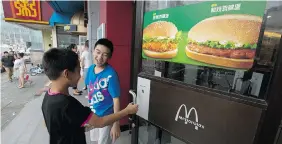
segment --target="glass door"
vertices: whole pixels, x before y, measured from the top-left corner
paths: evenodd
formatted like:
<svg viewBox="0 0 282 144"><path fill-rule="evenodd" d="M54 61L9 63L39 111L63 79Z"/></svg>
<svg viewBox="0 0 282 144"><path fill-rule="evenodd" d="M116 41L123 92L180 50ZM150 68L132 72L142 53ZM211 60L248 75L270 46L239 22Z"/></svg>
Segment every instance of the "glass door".
<svg viewBox="0 0 282 144"><path fill-rule="evenodd" d="M142 30L143 16L144 12L152 10L172 7L179 6L189 2L181 1L172 2L168 1L152 1L148 2L136 1L136 21L134 25L135 31L134 38L135 38L133 54L133 61L132 68L133 66L132 75L132 89L137 90L137 76L140 72L144 72L148 74L161 76L165 76L165 68L167 68L167 64L163 62L159 62L155 61L142 59L140 45L142 45ZM131 124L131 135L132 133L131 142L133 144L186 144L182 141L173 136L168 132L144 119L138 116L133 116L135 117L129 118L132 120L130 126ZM196 2L191 2L192 3L198 3ZM181 65L178 69L182 67Z"/></svg>
<svg viewBox="0 0 282 144"><path fill-rule="evenodd" d="M221 68L215 68L207 66L197 66L185 64L152 60L146 59L142 59L142 49L143 17L145 12L150 11L198 3L202 2L182 1L148 1L144 2L140 1L136 1L135 24L134 43L132 53L132 78L131 89L137 90L137 82L138 74L143 73L155 77L160 77L171 80L175 82L180 82L204 91L208 89L211 92L219 93L254 103L267 103L271 99L270 90L270 84L272 80L273 74L276 70L275 66L278 59L279 52L281 53L281 36L282 32L280 19L282 20L280 13L282 8L276 8L276 11L267 12L263 21L264 27L262 28L259 40L259 51L256 55L256 60L253 68L249 71L233 70ZM134 116L131 122L132 129L132 144L181 144L188 143L177 136L157 125L153 124L147 120L138 116ZM267 2L267 6L266 11L274 7L279 7L282 3L280 2ZM256 140L260 135L259 129L256 134ZM267 122L271 124L268 120Z"/></svg>

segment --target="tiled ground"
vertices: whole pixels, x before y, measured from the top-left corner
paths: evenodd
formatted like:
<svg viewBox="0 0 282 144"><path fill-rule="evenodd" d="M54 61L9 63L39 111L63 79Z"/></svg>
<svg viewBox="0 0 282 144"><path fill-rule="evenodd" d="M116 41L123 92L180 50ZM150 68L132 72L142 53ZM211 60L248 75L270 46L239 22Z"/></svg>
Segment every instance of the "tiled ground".
<svg viewBox="0 0 282 144"><path fill-rule="evenodd" d="M36 98L37 97L33 95L38 89L42 87L47 80L47 77L43 74L35 76L30 76L30 79L34 82L30 85L28 84L27 83L26 88L20 89L17 88L18 84L17 80L14 80L12 83L8 81L7 74L8 73L1 73L1 131L17 116L27 103Z"/></svg>

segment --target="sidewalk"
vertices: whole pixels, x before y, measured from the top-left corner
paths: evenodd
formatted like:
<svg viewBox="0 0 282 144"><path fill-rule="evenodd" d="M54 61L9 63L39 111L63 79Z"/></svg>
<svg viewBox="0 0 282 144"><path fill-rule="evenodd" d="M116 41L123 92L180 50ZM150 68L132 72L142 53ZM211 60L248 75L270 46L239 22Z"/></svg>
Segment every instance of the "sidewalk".
<svg viewBox="0 0 282 144"><path fill-rule="evenodd" d="M44 96L43 95L38 98L33 100L25 105L25 106L17 116L10 123L2 132L1 137L2 135L2 144L48 144L49 142L49 135L44 123L43 114L42 116L41 107L42 101ZM116 143L117 144L130 144L130 136L127 132L123 132L120 137ZM87 101L84 95L80 96L76 96L77 99L84 104L87 104ZM86 132L87 143L90 144L96 144L96 142L90 142L89 135L91 134L87 133Z"/></svg>
<svg viewBox="0 0 282 144"><path fill-rule="evenodd" d="M14 119L10 123L2 132L2 143L5 144L48 144L49 141L47 129L45 127L42 114L41 111L41 106L43 98L43 96L40 97L28 103Z"/></svg>
<svg viewBox="0 0 282 144"><path fill-rule="evenodd" d="M35 92L42 88L47 81L47 77L43 74L35 76L30 76L30 78L33 82L30 86L28 82L28 84L22 89L17 89L18 83L17 79L10 83L7 77L7 73L1 73L1 131L3 131L9 124L21 111L25 106L27 103L37 98L38 98L38 96L34 96Z"/></svg>

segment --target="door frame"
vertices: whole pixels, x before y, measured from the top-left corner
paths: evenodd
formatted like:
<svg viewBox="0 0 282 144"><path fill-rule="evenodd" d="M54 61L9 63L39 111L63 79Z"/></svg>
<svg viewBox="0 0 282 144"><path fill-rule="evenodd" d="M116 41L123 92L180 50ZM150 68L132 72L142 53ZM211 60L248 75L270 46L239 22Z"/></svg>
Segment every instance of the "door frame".
<svg viewBox="0 0 282 144"><path fill-rule="evenodd" d="M139 39L142 39L143 35L143 31L142 33L143 27L143 21L145 6L145 1L135 1L135 10L133 15L134 17L133 26L132 37L134 41L132 44L131 57L132 60L131 65L131 74L130 89L137 90L137 79L138 75L141 70L142 62L142 51L141 46L142 48L142 41ZM131 129L131 143L134 144L138 144L138 137L139 125L138 127L139 120L138 116L133 116L132 121L132 122L137 125ZM133 101L132 98L133 97L129 97L132 99L129 101Z"/></svg>
<svg viewBox="0 0 282 144"><path fill-rule="evenodd" d="M270 83L269 81L269 86L266 93L267 97L266 100L268 103L268 107L266 111L262 122L260 123L259 128L260 128L258 133L257 134L255 139L255 143L260 144L264 144L268 143L270 144L275 142L275 138L279 129L280 123L281 125L282 113L282 94L281 92L279 93L281 85L282 85L282 36L281 34L280 41L277 52L277 57L271 78ZM280 11L282 10L282 6L277 6L279 7L273 7L267 10L266 15L274 11ZM267 27L266 25L265 28Z"/></svg>

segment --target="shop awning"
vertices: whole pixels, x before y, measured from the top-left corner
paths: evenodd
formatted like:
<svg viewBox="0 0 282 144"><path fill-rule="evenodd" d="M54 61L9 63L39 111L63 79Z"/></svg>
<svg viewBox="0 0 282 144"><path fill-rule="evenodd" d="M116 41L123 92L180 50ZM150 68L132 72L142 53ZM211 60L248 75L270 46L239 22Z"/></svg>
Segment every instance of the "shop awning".
<svg viewBox="0 0 282 144"><path fill-rule="evenodd" d="M52 7L55 12L52 15L49 21L49 23L52 27L53 26L56 24L70 24L72 16L77 12L82 11L83 11L84 7L84 1L48 1L49 5Z"/></svg>
<svg viewBox="0 0 282 144"><path fill-rule="evenodd" d="M59 13L63 13L62 14L68 13L73 15L75 13L79 11L83 11L84 5L84 1L48 1L49 4L54 10L55 11Z"/></svg>
<svg viewBox="0 0 282 144"><path fill-rule="evenodd" d="M56 24L70 24L70 21L73 15L72 13L70 14L71 13L66 13L62 14L57 12L54 12L51 17L49 21L49 25L52 26L54 26Z"/></svg>

